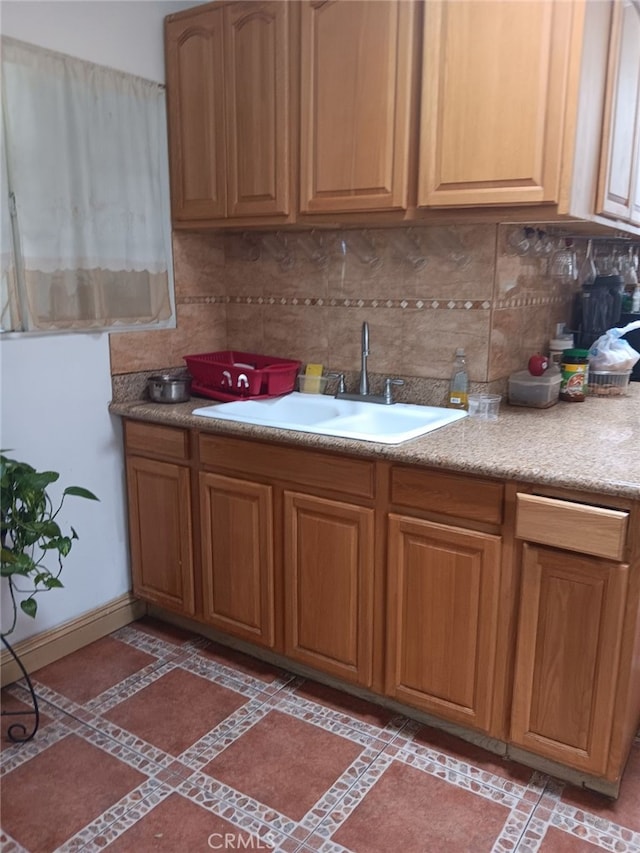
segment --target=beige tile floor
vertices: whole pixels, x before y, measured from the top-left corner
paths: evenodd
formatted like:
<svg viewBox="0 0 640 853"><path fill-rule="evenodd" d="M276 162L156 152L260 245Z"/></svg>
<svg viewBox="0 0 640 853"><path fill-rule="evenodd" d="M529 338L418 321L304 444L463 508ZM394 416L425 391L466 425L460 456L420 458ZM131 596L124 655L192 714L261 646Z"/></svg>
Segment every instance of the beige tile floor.
<svg viewBox="0 0 640 853"><path fill-rule="evenodd" d="M543 851L549 853L640 852L640 738L634 745L619 799L615 802L577 789L369 703L296 676L167 625L143 619L33 674L41 704L42 724L33 741L17 746L5 739L9 717L3 717L0 849L5 853L105 850L181 853L216 850L269 850L287 853L462 853ZM16 684L2 691L4 709L19 707L25 692Z"/></svg>

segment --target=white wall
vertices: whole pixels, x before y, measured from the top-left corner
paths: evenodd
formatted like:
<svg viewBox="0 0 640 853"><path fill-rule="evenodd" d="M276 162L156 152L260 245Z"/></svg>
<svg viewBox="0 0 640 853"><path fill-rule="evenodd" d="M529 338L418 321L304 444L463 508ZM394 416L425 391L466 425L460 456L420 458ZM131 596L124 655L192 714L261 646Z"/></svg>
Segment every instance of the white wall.
<svg viewBox="0 0 640 853"><path fill-rule="evenodd" d="M39 612L35 622L24 616L12 637L14 642L61 624L124 594L130 587L120 419L109 416L107 408L111 395L108 337L105 333L44 336L17 336L0 340L0 446L35 467L60 471L60 485L79 485L91 489L101 498L100 504L69 497L60 520L72 523L79 536L60 576L65 588L39 596ZM0 31L5 35L162 82L164 78L162 20L169 13L196 3L146 0L127 2L95 0L88 2L32 2L28 0L4 0L0 5ZM2 626L5 631L10 610L4 582L2 586Z"/></svg>

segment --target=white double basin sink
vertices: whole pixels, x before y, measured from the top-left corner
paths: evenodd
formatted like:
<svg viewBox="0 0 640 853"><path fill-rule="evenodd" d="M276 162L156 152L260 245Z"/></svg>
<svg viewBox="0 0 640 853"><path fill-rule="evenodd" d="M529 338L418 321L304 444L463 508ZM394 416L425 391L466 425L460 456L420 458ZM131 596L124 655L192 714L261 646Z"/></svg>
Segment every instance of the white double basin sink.
<svg viewBox="0 0 640 853"><path fill-rule="evenodd" d="M194 410L193 415L260 426L388 444L398 444L421 436L466 417L467 412L438 407L398 403L388 405L356 400L337 399L326 395L293 392L285 396L258 400L241 400L202 407Z"/></svg>

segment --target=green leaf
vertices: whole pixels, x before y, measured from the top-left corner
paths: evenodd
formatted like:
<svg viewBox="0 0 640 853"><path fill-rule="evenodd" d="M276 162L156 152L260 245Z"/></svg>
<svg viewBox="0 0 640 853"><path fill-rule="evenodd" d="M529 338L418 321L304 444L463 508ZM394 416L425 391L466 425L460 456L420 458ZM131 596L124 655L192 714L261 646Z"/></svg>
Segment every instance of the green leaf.
<svg viewBox="0 0 640 853"><path fill-rule="evenodd" d="M44 584L47 589L60 588L64 588L62 583L57 577L51 576L44 580Z"/></svg>
<svg viewBox="0 0 640 853"><path fill-rule="evenodd" d="M78 541L79 537L72 525L71 528L71 538Z"/></svg>
<svg viewBox="0 0 640 853"><path fill-rule="evenodd" d="M23 529L37 536L37 538L43 537L48 538L53 538L61 536L61 531L59 526L56 522L49 520L42 521L37 521L23 524Z"/></svg>
<svg viewBox="0 0 640 853"><path fill-rule="evenodd" d="M8 552L3 549L2 554L2 562L4 566L5 562L14 567L12 573L26 574L33 570L36 566L36 564L32 558L27 553L14 551Z"/></svg>
<svg viewBox="0 0 640 853"><path fill-rule="evenodd" d="M28 598L21 601L20 606L24 613L32 618L35 618L37 610L37 601L33 598Z"/></svg>
<svg viewBox="0 0 640 853"><path fill-rule="evenodd" d="M0 551L0 558L2 563L15 563L17 559L17 554L13 551L4 547L2 547Z"/></svg>
<svg viewBox="0 0 640 853"><path fill-rule="evenodd" d="M99 498L93 493L87 489L82 487L74 486L70 486L64 489L63 496L69 495L76 496L92 500L99 501Z"/></svg>
<svg viewBox="0 0 640 853"><path fill-rule="evenodd" d="M58 542L58 550L61 556L66 557L69 553L71 549L72 545L72 540L68 537L61 537L57 540Z"/></svg>
<svg viewBox="0 0 640 853"><path fill-rule="evenodd" d="M24 482L27 487L36 490L45 490L47 486L59 479L59 475L57 472L49 471L45 471L43 472L36 472L25 474L24 478Z"/></svg>

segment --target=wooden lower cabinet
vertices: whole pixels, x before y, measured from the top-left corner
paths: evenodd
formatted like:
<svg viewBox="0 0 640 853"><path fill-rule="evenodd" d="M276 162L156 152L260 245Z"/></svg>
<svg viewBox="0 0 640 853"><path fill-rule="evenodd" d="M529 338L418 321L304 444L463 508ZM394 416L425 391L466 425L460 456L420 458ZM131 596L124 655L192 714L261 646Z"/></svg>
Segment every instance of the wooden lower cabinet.
<svg viewBox="0 0 640 853"><path fill-rule="evenodd" d="M160 606L189 615L195 613L190 486L190 471L188 467L164 461L130 455L127 459L127 479L133 588L135 594Z"/></svg>
<svg viewBox="0 0 640 853"><path fill-rule="evenodd" d="M449 472L197 432L127 420L125 430L133 590L140 598L207 624L228 635L279 654L311 670L385 696L486 739L502 741L513 758L545 768L549 762L615 796L640 716L640 565L638 555L640 508L635 502L595 497L589 504L573 494L532 494L503 483Z"/></svg>
<svg viewBox="0 0 640 853"><path fill-rule="evenodd" d="M535 754L596 775L604 774L607 769L614 714L629 569L628 565L550 548L525 544L512 716L511 741Z"/></svg>
<svg viewBox="0 0 640 853"><path fill-rule="evenodd" d="M201 522L201 537L203 600L203 614L206 621L218 629L260 645L272 648L275 642L274 591L273 503L271 486L242 479L201 471L199 478Z"/></svg>
<svg viewBox="0 0 640 853"><path fill-rule="evenodd" d="M501 541L499 536L393 514L389 518L386 692L397 700L457 723L489 732L493 695L499 595Z"/></svg>
<svg viewBox="0 0 640 853"><path fill-rule="evenodd" d="M372 677L374 514L372 509L321 497L286 490L284 497L285 654L291 658L347 681L365 686L370 686Z"/></svg>

